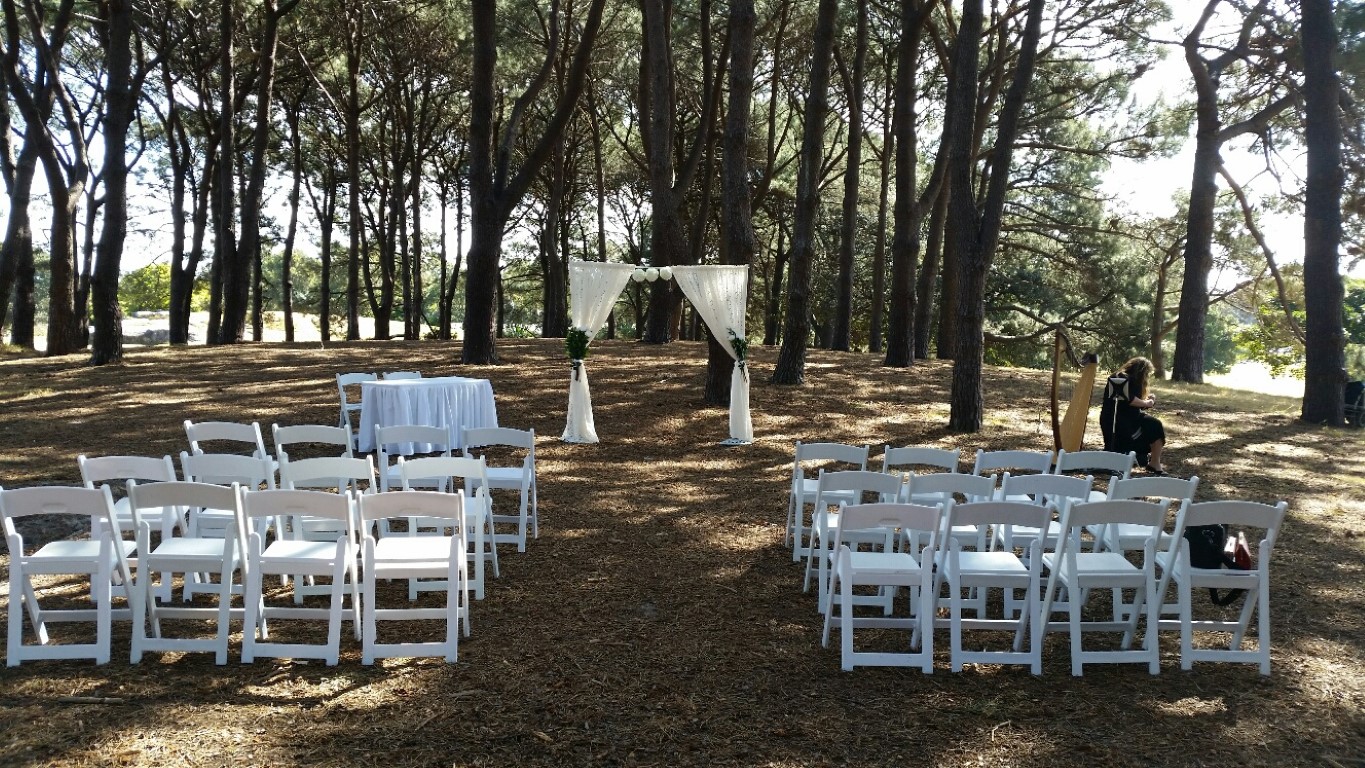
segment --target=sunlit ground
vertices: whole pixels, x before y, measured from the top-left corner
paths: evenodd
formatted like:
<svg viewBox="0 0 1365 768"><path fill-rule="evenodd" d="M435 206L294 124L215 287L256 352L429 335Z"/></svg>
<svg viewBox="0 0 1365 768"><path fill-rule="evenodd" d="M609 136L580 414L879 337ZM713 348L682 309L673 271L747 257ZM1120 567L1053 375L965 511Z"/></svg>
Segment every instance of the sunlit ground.
<svg viewBox="0 0 1365 768"><path fill-rule="evenodd" d="M1210 374L1205 377L1208 382L1220 387L1248 390L1273 395L1298 398L1303 397L1304 383L1302 379L1289 376L1273 377L1266 366L1258 362L1244 361L1235 364L1227 374Z"/></svg>

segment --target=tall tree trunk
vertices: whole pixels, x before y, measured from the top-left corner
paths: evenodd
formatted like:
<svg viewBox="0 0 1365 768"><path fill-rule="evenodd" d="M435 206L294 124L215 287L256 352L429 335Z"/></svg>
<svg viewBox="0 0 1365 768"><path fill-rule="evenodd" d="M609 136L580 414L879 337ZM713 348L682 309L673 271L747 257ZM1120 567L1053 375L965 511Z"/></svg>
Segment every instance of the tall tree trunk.
<svg viewBox="0 0 1365 768"><path fill-rule="evenodd" d="M784 242L786 229L780 216L775 222L777 229L777 240L773 256L774 266L772 278L769 285L765 315L764 345L769 347L777 345L780 339L782 301L785 270L788 259L788 251Z"/></svg>
<svg viewBox="0 0 1365 768"><path fill-rule="evenodd" d="M9 208L4 241L0 249L0 334L2 336L11 297L14 293L20 265L33 261L33 236L29 211L32 195L32 183L37 173L37 156L36 139L30 131L25 137L24 143L15 164L14 182L9 192ZM14 333L13 344L30 348L34 347L31 327L25 339Z"/></svg>
<svg viewBox="0 0 1365 768"><path fill-rule="evenodd" d="M833 46L838 24L838 0L820 0L813 39L810 83L803 116L804 124L799 166L795 218L788 284L787 312L782 345L772 379L775 384L803 384L805 356L810 334L811 310L810 294L815 222L819 200L819 181L824 144L825 123L828 110L828 87Z"/></svg>
<svg viewBox="0 0 1365 768"><path fill-rule="evenodd" d="M975 87L982 18L981 0L965 1L953 63L952 97L958 100L949 110L953 140L950 162L954 163L948 225L955 239L960 262L961 292L958 310L958 348L953 370L949 428L961 432L975 432L981 429L983 414L981 378L984 346L984 304L985 282L998 241L1012 157L1025 95L1032 78L1045 0L1030 0L1017 63L997 121L996 143L990 157L989 185L979 210L973 198L971 180L972 161L965 139L971 132L965 130L972 119L965 112L975 100Z"/></svg>
<svg viewBox="0 0 1365 768"><path fill-rule="evenodd" d="M753 0L731 0L728 24L730 41L729 92L723 135L721 262L730 265L750 265L756 250L749 185L748 144L752 94L754 82L754 56L753 47L756 19ZM708 364L704 401L709 404L729 406L730 380L734 363L714 337L708 347ZM726 338L727 329L711 328L711 336Z"/></svg>
<svg viewBox="0 0 1365 768"><path fill-rule="evenodd" d="M647 139L644 144L647 161L651 203L650 264L655 267L685 264L688 250L687 233L680 217L681 195L677 187L673 156L675 117L673 84L674 80L670 28L672 3L665 0L644 0L644 71L646 79L640 90L646 98ZM656 281L647 286L649 298L643 341L647 343L666 343L672 340L672 281Z"/></svg>
<svg viewBox="0 0 1365 768"><path fill-rule="evenodd" d="M221 315L213 342L220 344L237 343L243 341L249 294L249 254L238 247L235 233L236 211L236 187L235 81L234 34L235 15L233 0L220 0L219 31L220 35L219 144L220 157L217 170L217 205L214 270L216 291L221 298Z"/></svg>
<svg viewBox="0 0 1365 768"><path fill-rule="evenodd" d="M1339 425L1344 422L1343 395L1345 376L1343 312L1344 290L1339 268L1339 249L1341 237L1341 199L1344 177L1341 161L1342 119L1339 107L1342 92L1334 61L1338 38L1333 18L1331 0L1301 0L1306 125L1305 129L1308 158L1305 207L1304 295L1306 312L1306 343L1305 390L1300 417L1306 422Z"/></svg>
<svg viewBox="0 0 1365 768"><path fill-rule="evenodd" d="M299 129L299 108L297 104L287 110L287 124L291 146L291 167L292 183L288 200L289 206L289 216L283 248L281 272L281 299L284 325L285 341L292 343L295 339L295 327L293 315L293 266L294 250L299 214L303 171L302 147Z"/></svg>
<svg viewBox="0 0 1365 768"><path fill-rule="evenodd" d="M472 212L463 345L461 359L465 364L490 364L498 362L495 339L498 304L494 294L500 279L498 263L504 224L561 138L584 87L591 51L600 26L605 0L592 0L579 32L579 40L563 91L556 101L552 115L515 174L511 171L512 149L520 130L521 114L543 86L554 62L559 20L558 1L550 10L553 39L540 73L517 101L504 125L503 136L494 162L493 110L497 51L496 0L472 0L473 63L470 96L470 165Z"/></svg>
<svg viewBox="0 0 1365 768"><path fill-rule="evenodd" d="M831 348L837 351L849 351L851 347L855 244L860 197L860 176L864 135L863 106L865 95L865 74L869 28L867 3L859 2L857 6L857 27L853 70L850 77L845 78L845 90L848 95L849 124L848 143L844 184L842 218Z"/></svg>
<svg viewBox="0 0 1365 768"><path fill-rule="evenodd" d="M892 100L893 78L888 76L885 83L883 119L881 130L883 142L879 172L879 189L877 222L873 261L873 292L869 328L869 352L876 354L884 352L884 334L886 294L886 230L890 200L892 158L895 151L895 139L892 131L891 106Z"/></svg>
<svg viewBox="0 0 1365 768"><path fill-rule="evenodd" d="M104 216L92 284L95 333L92 346L92 363L98 365L122 361L122 318L118 300L118 284L128 216L126 148L129 128L136 102L132 68L132 9L130 0L109 0L106 39L107 84L105 98L106 111L103 138L105 146L103 175L104 179Z"/></svg>
<svg viewBox="0 0 1365 768"><path fill-rule="evenodd" d="M541 263L543 276L542 291L543 313L542 338L564 338L568 330L567 249L560 249L558 233L561 227L566 170L564 149L561 142L555 146L547 165L549 188L541 240Z"/></svg>
<svg viewBox="0 0 1365 768"><path fill-rule="evenodd" d="M920 31L920 10L916 0L901 0L901 44L898 50L894 104L893 130L895 137L895 175L896 197L893 209L894 233L892 241L892 280L885 363L889 367L908 367L913 364L913 324L916 300L914 283L920 245L919 224L916 208L918 151L915 113Z"/></svg>
<svg viewBox="0 0 1365 768"><path fill-rule="evenodd" d="M0 334L6 323L6 314L13 296L12 342L18 346L34 349L34 317L33 240L30 215L33 181L36 175L42 144L52 141L46 125L51 113L57 82L30 41L23 40L20 25L24 15L12 0L3 3L4 24L3 77L4 143L7 165L12 127L10 105L17 107L25 122L24 142L13 168L6 168L5 181L9 198L7 228L3 245L0 249ZM71 6L68 1L53 20L52 39L59 40L63 36ZM20 61L20 54L32 51L35 61L26 71Z"/></svg>
<svg viewBox="0 0 1365 768"><path fill-rule="evenodd" d="M351 0L347 6L347 41L346 60L348 89L345 107L347 179L348 193L348 226L349 230L347 276L347 323L346 340L352 341L360 339L359 318L360 301L363 215L360 197L360 129L359 122L361 109L359 88L361 49L365 33L363 21L366 12L357 0Z"/></svg>
<svg viewBox="0 0 1365 768"><path fill-rule="evenodd" d="M1202 384L1204 368L1205 325L1209 306L1208 281L1213 262L1214 211L1217 197L1216 175L1222 164L1220 149L1227 141L1239 135L1263 131L1271 119L1298 101L1298 94L1291 92L1260 107L1256 113L1226 126L1220 113L1219 85L1222 74L1230 65L1248 56L1259 43L1252 43L1251 34L1260 17L1268 13L1269 0L1263 0L1253 7L1246 8L1239 39L1233 46L1217 46L1218 55L1213 60L1202 57L1200 38L1221 0L1208 0L1199 20L1183 41L1184 55L1194 83L1196 99L1196 142L1189 202L1184 259L1185 263L1176 339L1171 376L1172 380Z"/></svg>
<svg viewBox="0 0 1365 768"><path fill-rule="evenodd" d="M945 183L934 200L928 226L928 240L924 255L924 259L917 277L914 328L914 354L917 359L928 359L930 355L931 335L934 307L934 289L939 277L940 265L946 262L943 258L944 236L949 189Z"/></svg>
<svg viewBox="0 0 1365 768"><path fill-rule="evenodd" d="M318 310L320 339L323 344L330 342L332 337L331 319L332 315L332 269L333 265L335 216L339 198L335 175L329 169L323 176L323 194L322 209L319 216L321 247L320 259L319 302Z"/></svg>

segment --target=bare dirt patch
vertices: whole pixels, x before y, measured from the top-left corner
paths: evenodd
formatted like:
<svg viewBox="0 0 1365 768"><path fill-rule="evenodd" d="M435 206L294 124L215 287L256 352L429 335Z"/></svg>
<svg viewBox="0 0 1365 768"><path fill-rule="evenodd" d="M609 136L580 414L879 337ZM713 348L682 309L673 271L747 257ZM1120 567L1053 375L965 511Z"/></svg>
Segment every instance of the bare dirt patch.
<svg viewBox="0 0 1365 768"><path fill-rule="evenodd" d="M850 765L1361 765L1365 752L1365 602L1361 433L1300 424L1295 401L1246 397L1208 387L1162 387L1160 412L1170 433L1169 470L1201 476L1203 498L1288 499L1291 513L1276 553L1273 587L1274 670L1266 679L1247 666L1205 665L1179 672L1177 637L1162 636L1162 674L1131 665L1093 667L1072 679L1065 636L1049 637L1041 679L1017 668L978 667L950 674L944 641L936 674L880 668L841 673L837 648L821 649L819 616L782 541L793 442L798 439L901 445L1042 449L1050 446L1045 372L987 368L987 427L977 435L946 432L950 363L930 362L894 371L866 355L811 352L806 387L769 385L775 350L753 349L754 445L725 449L726 413L699 403L705 365L702 345L596 342L590 362L599 445L561 444L569 373L559 341L502 342L503 366L460 367L452 344L377 342L135 350L123 365L93 370L75 359L0 360L0 485L77 482L76 454L178 454L184 447L183 419L256 420L263 424L335 423L337 371L408 369L491 378L502 424L537 430L543 531L523 555L504 548L501 575L473 610L474 635L461 643L459 663L395 659L366 668L347 632L340 666L264 661L215 667L207 654L152 656L136 667L126 664L127 626L117 627L113 663L39 662L0 671L0 765Z"/></svg>

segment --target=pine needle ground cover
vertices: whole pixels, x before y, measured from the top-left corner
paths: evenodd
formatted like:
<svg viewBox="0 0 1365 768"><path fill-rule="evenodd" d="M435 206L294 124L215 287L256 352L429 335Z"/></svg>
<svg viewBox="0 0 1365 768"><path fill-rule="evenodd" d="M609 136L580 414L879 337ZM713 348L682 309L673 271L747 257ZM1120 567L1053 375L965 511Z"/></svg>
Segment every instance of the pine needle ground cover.
<svg viewBox="0 0 1365 768"><path fill-rule="evenodd" d="M701 405L705 346L597 341L589 364L599 445L561 444L570 371L560 340L500 342L503 366L456 366L456 346L398 342L131 351L123 365L93 370L74 358L0 361L0 483L7 487L78 482L77 453L161 455L185 450L183 419L335 424L337 372L407 370L490 378L502 426L536 429L542 527L524 555L504 547L501 576L473 608L473 636L461 642L459 663L398 659L366 667L346 627L341 665L264 660L241 666L235 636L229 666L216 668L209 654L153 654L137 666L127 665L128 625L116 623L113 662L35 662L0 670L0 765L468 766L585 765L1001 765L1028 766L1365 765L1365 487L1362 432L1299 424L1296 401L1203 387L1160 386L1160 414L1171 436L1166 465L1175 474L1201 476L1200 498L1288 499L1290 509L1272 569L1273 671L1267 679L1247 665L1203 664L1181 673L1175 633L1161 636L1162 674L1153 677L1140 665L1094 666L1072 679L1065 635L1048 637L1042 678L1021 668L980 666L949 673L945 632L935 675L895 668L840 672L837 646L820 648L820 617L782 540L793 444L797 439L883 444L959 447L964 450L1050 447L1047 372L986 368L986 428L969 436L946 432L951 364L930 360L905 371L882 368L878 356L811 351L803 388L769 385L775 349L751 349L754 445L725 449L726 411ZM9 601L8 552L0 557L0 611ZM51 538L74 532L39 528L26 535Z"/></svg>

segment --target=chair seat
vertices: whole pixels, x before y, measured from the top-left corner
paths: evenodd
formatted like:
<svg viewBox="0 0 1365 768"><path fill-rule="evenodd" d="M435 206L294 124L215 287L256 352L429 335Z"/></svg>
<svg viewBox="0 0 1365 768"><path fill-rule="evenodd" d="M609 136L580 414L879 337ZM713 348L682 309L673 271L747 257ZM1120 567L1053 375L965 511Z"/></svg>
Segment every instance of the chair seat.
<svg viewBox="0 0 1365 768"><path fill-rule="evenodd" d="M294 563L301 563L313 561L330 561L336 554L336 542L288 540L276 540L269 544L262 553L262 560L273 564Z"/></svg>
<svg viewBox="0 0 1365 768"><path fill-rule="evenodd" d="M182 560L187 559L202 559L206 561L219 562L223 559L224 542L220 539L180 538L166 539L154 548L152 554L143 556L159 561L170 559Z"/></svg>
<svg viewBox="0 0 1365 768"><path fill-rule="evenodd" d="M1111 577L1141 577L1142 570L1130 562L1120 553L1111 552L1087 553L1077 555L1076 568L1080 575L1088 579ZM1055 553L1044 553L1042 562L1049 570L1055 567ZM1065 561L1058 574L1063 580L1071 578L1072 572Z"/></svg>
<svg viewBox="0 0 1365 768"><path fill-rule="evenodd" d="M1158 550L1164 550L1171 539L1171 534L1152 526L1128 523L1121 523L1107 526L1104 535L1107 543L1120 549L1141 549L1147 540L1156 532Z"/></svg>
<svg viewBox="0 0 1365 768"><path fill-rule="evenodd" d="M489 486L493 488L514 489L521 487L525 475L520 467L488 467L486 471Z"/></svg>
<svg viewBox="0 0 1365 768"><path fill-rule="evenodd" d="M86 563L98 556L101 542L88 540L62 540L47 543L26 559L25 570L31 573L47 572L44 567L64 568L73 563ZM131 557L137 548L135 542L124 540L116 540L116 544L122 549L124 557ZM117 556L112 549L111 563L116 561ZM65 573L69 571L62 570L56 572Z"/></svg>
<svg viewBox="0 0 1365 768"><path fill-rule="evenodd" d="M919 562L914 556L907 553L893 552L874 552L852 551L851 556L851 564L854 570L860 573L878 573L883 574L910 571L917 572L920 566Z"/></svg>
<svg viewBox="0 0 1365 768"><path fill-rule="evenodd" d="M994 577L1016 575L1022 578L1029 578L1028 569L1017 556L1010 552L996 551L964 551L957 554L957 568L952 567L953 558L947 558L946 572L950 574L955 573L961 576L968 575L989 575Z"/></svg>
<svg viewBox="0 0 1365 768"><path fill-rule="evenodd" d="M374 556L376 561L409 563L420 562L446 563L448 561L452 536L407 536L398 538L391 537L378 539L375 544ZM453 525L455 521L448 519L440 519L445 526Z"/></svg>
<svg viewBox="0 0 1365 768"><path fill-rule="evenodd" d="M1040 533L1040 529L1035 527L1027 526L1011 526L1011 534L1013 539L1018 540L1022 539L1028 541L1039 537ZM1061 528L1060 523L1053 521L1048 524L1047 528L1046 539L1053 540L1061 535ZM997 540L1001 540L1001 535L997 534Z"/></svg>

